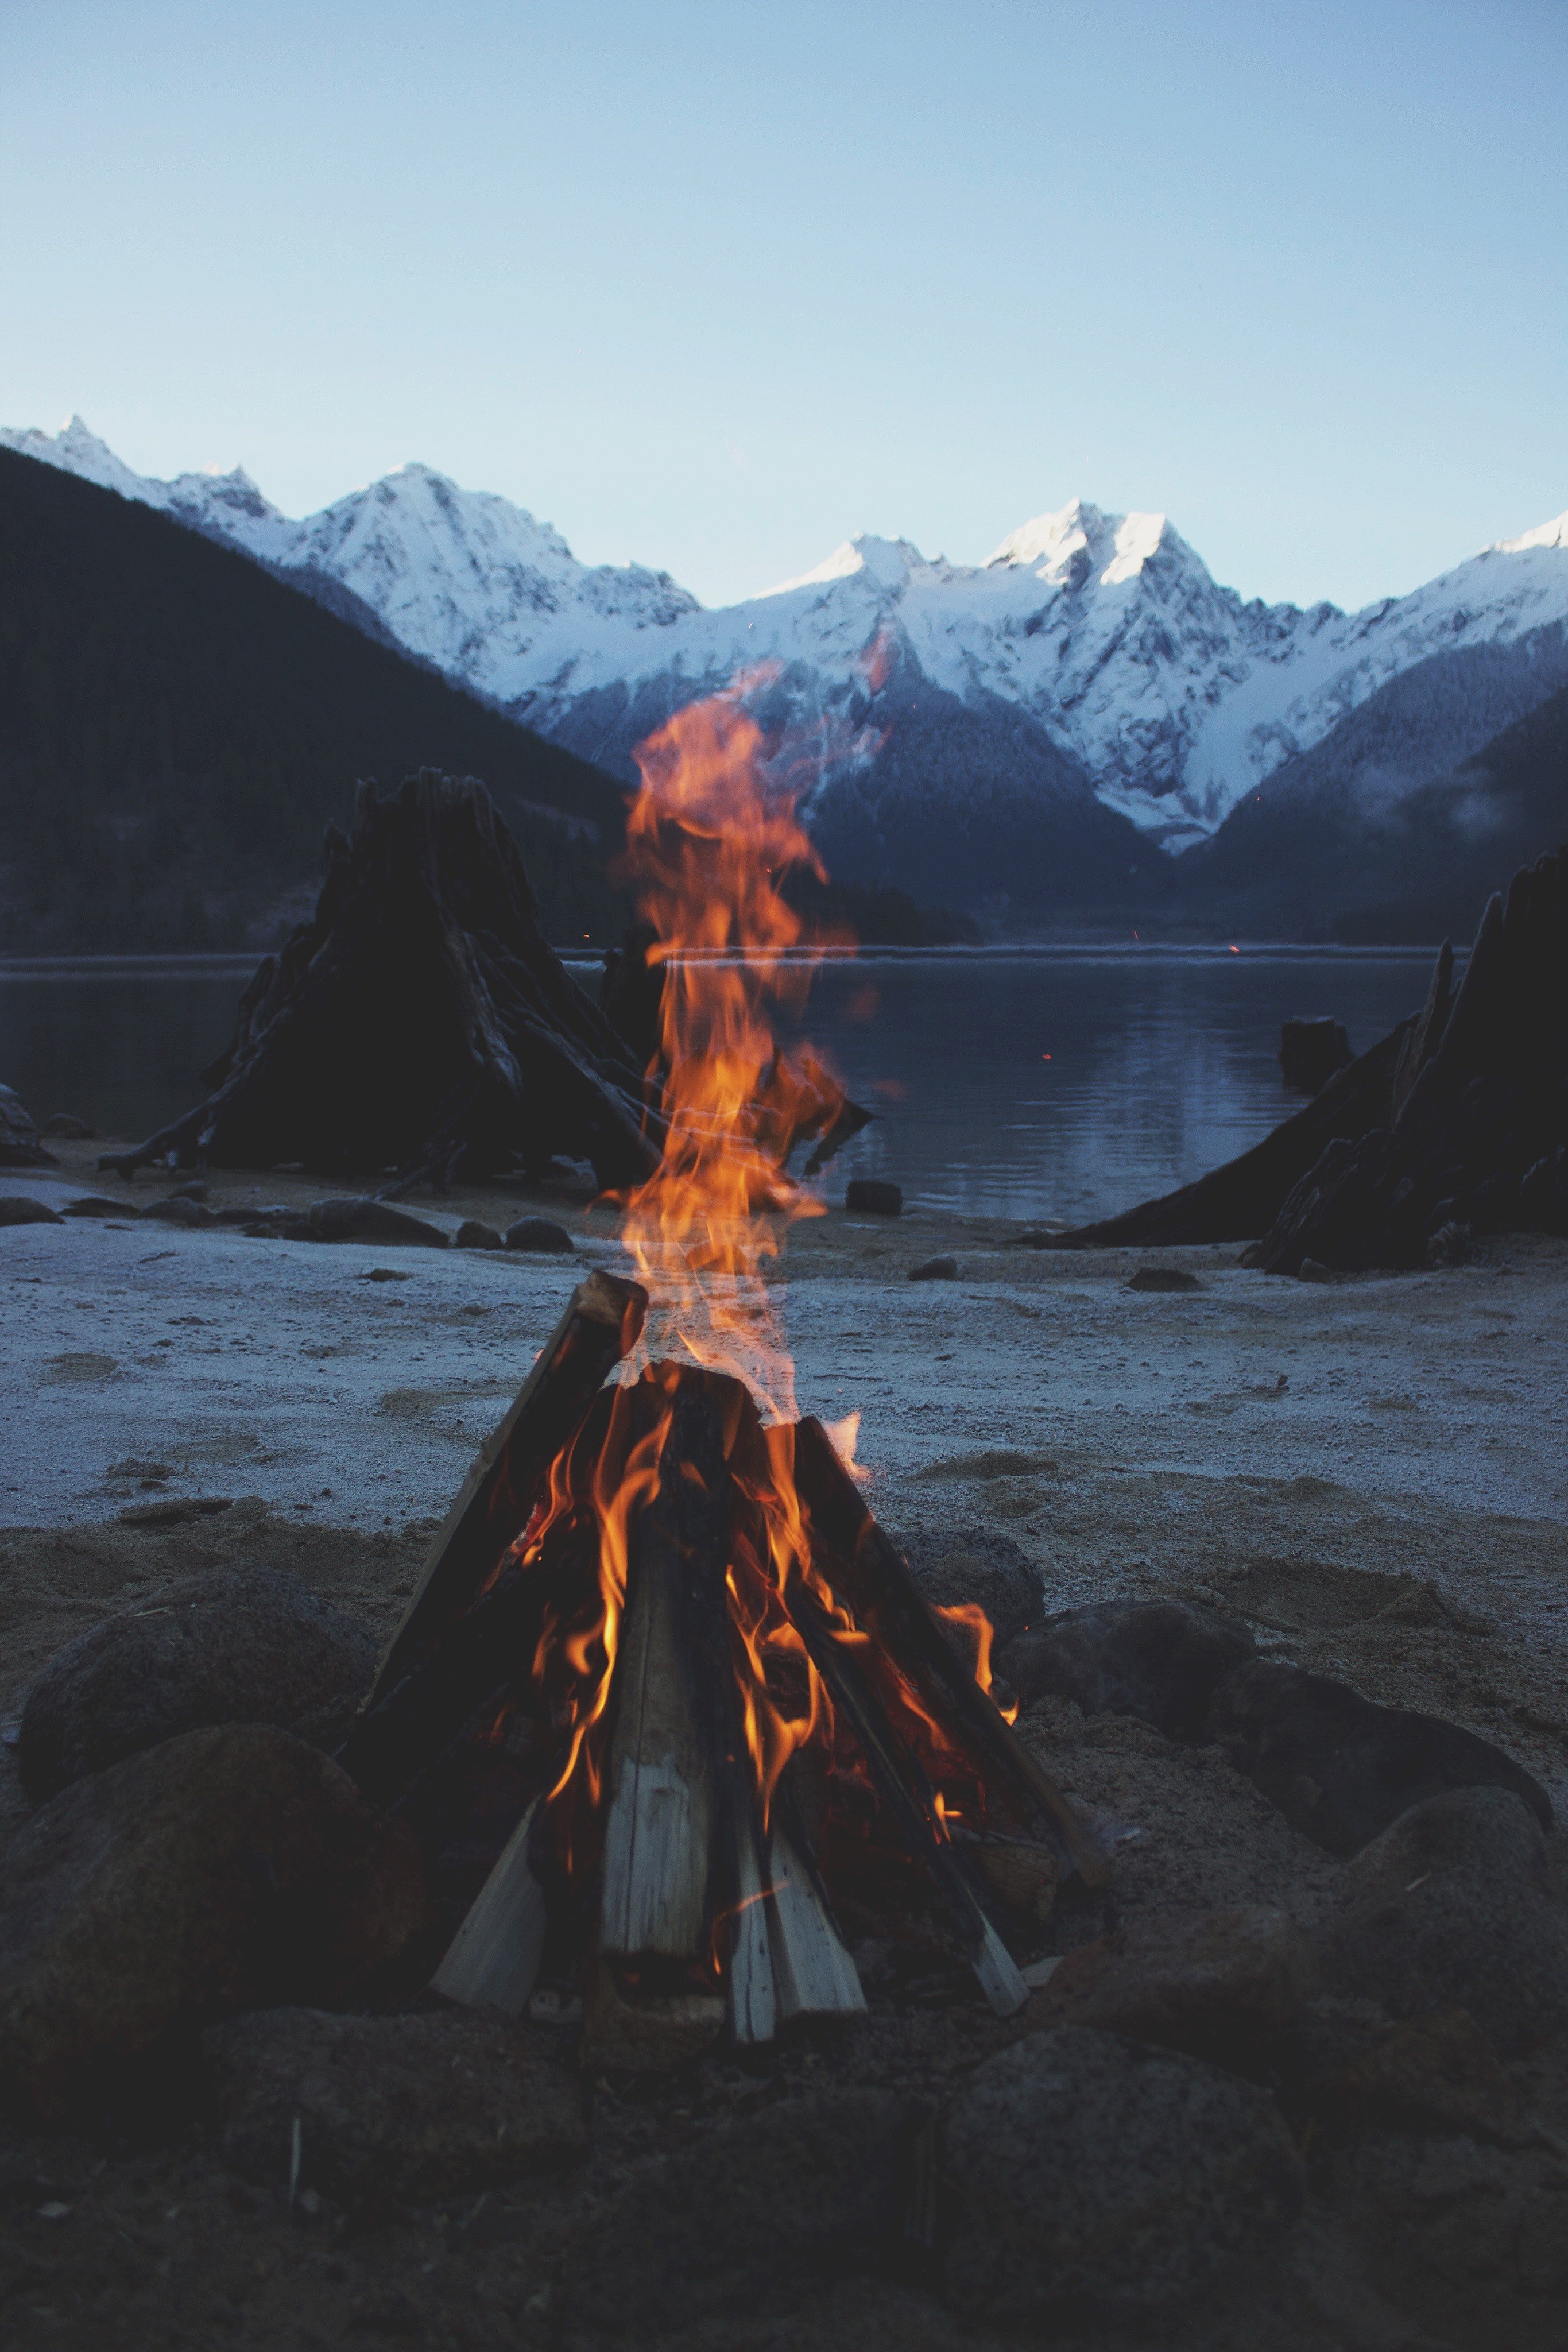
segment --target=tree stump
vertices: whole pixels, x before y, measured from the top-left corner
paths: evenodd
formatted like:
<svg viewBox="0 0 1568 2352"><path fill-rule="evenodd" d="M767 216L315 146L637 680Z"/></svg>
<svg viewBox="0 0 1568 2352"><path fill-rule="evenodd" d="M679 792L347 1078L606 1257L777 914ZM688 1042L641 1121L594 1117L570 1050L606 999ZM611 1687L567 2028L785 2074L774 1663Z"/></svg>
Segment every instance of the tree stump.
<svg viewBox="0 0 1568 2352"><path fill-rule="evenodd" d="M132 1150L99 1160L129 1178L143 1163L266 1167L298 1161L315 1171L393 1171L383 1198L420 1183L542 1171L556 1156L590 1160L603 1186L639 1181L658 1162L663 1121L645 1099L642 1065L540 935L534 896L514 841L483 784L423 769L390 796L361 784L350 833L328 828L326 877L313 919L262 962L241 999L234 1040L202 1076L212 1091L200 1105Z"/></svg>

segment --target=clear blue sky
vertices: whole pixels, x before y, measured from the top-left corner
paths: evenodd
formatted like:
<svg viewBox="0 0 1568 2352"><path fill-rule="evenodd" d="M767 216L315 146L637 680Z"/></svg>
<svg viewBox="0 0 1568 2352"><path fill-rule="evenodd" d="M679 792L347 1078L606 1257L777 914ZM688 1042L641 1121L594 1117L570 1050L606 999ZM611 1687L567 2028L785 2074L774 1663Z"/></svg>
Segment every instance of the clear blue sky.
<svg viewBox="0 0 1568 2352"><path fill-rule="evenodd" d="M707 3L704 0L0 0L0 424L56 425L74 408L141 470L242 461L285 509L301 513L413 457L553 520L585 559L655 562L714 602L807 568L861 527L976 561L1020 520L1071 498L1166 510L1221 577L1248 593L1365 603L1568 507L1568 0L1172 0Z"/></svg>

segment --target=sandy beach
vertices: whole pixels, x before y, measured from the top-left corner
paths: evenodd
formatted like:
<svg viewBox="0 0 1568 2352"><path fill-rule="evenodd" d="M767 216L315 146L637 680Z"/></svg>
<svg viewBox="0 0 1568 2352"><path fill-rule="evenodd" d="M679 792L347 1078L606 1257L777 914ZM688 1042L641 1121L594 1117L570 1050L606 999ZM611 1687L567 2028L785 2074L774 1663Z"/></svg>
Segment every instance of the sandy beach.
<svg viewBox="0 0 1568 2352"><path fill-rule="evenodd" d="M1386 1698L1452 1717L1509 1747L1562 1798L1568 1794L1568 1715L1560 1699L1568 1627L1567 1244L1516 1235L1458 1270L1310 1284L1239 1270L1235 1248L1062 1255L1019 1246L1019 1226L916 1213L884 1221L833 1210L789 1231L768 1286L796 1361L797 1405L831 1420L860 1411L859 1450L883 1520L913 1541L1017 1546L1040 1576L1043 1609L1146 1591L1218 1594L1250 1618L1262 1641ZM629 1270L613 1212L509 1191L408 1202L452 1233L465 1216L501 1225L532 1210L557 1217L574 1236L572 1257L291 1243L117 1218L13 1227L0 1234L0 1513L8 1710L47 1651L100 1612L145 1592L169 1542L189 1564L235 1541L310 1560L310 1579L382 1616L394 1612L422 1545L589 1265ZM97 1178L97 1143L63 1146L57 1171L9 1172L3 1189L61 1204L76 1192L124 1192L130 1212L162 1196L169 1182ZM211 1204L307 1203L329 1189L318 1178L214 1174ZM1127 1286L1145 1261L1190 1272L1197 1290L1150 1295ZM912 1285L910 1270L939 1252L956 1257L958 1278ZM195 1519L185 1506L226 1500L238 1516Z"/></svg>

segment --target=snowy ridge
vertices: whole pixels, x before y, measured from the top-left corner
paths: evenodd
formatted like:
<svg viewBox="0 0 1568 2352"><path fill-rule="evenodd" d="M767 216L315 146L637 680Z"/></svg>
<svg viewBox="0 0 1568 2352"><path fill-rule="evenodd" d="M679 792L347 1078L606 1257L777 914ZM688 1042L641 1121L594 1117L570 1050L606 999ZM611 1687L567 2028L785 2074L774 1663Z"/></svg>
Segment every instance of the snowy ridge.
<svg viewBox="0 0 1568 2352"><path fill-rule="evenodd" d="M242 469L155 480L134 474L76 417L58 436L0 430L0 444L143 501L268 563L341 581L413 652L542 730L622 768L648 721L763 661L779 665L784 717L842 719L840 740L873 757L880 679L890 667L923 688L907 724L930 730L933 757L954 706L999 725L1009 709L1081 768L1099 800L1171 850L1202 839L1281 761L1315 744L1388 680L1440 652L1518 640L1568 619L1568 515L1486 550L1411 593L1349 614L1332 605L1266 605L1220 585L1163 514L1113 516L1080 500L1021 524L979 565L927 559L908 541L858 535L805 575L728 608L706 609L661 571L579 563L561 534L497 495L465 491L425 466L409 465L300 522L274 509ZM959 809L985 781L956 761L943 786Z"/></svg>

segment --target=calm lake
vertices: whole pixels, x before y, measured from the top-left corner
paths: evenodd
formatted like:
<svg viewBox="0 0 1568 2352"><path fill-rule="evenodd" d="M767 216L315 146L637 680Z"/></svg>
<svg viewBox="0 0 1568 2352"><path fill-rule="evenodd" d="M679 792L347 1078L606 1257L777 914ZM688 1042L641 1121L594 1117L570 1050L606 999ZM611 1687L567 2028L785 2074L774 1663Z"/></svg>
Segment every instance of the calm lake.
<svg viewBox="0 0 1568 2352"><path fill-rule="evenodd" d="M964 1213L1079 1221L1107 1214L1192 1179L1255 1141L1301 1101L1281 1087L1277 1060L1281 1024L1288 1015L1333 1013L1360 1052L1424 1000L1431 950L1168 948L1061 948L894 953L871 950L818 972L803 1032L827 1051L852 1094L877 1115L828 1173L832 1192L854 1173L893 1177L912 1203ZM108 1134L138 1138L199 1099L198 1069L224 1047L253 958L0 966L0 1075L39 1119L68 1110ZM598 964L572 968L588 989L597 988Z"/></svg>

